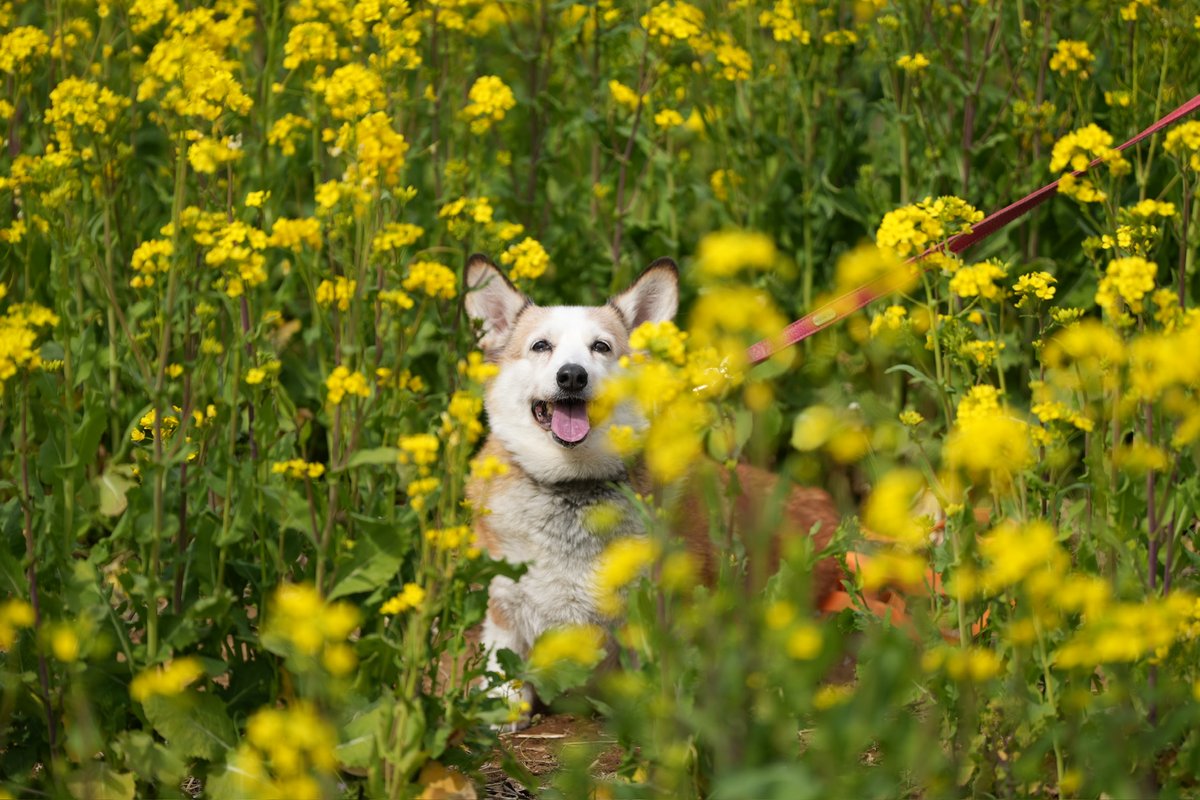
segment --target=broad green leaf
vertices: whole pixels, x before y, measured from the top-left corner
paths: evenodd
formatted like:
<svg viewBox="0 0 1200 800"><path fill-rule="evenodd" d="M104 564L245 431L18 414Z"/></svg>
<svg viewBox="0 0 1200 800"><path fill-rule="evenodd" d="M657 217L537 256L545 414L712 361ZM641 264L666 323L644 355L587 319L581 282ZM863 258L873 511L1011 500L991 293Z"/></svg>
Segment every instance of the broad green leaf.
<svg viewBox="0 0 1200 800"><path fill-rule="evenodd" d="M130 467L123 465L110 465L103 474L93 480L99 499L99 512L106 516L116 516L121 514L126 510L128 503L126 495L128 491L138 485L132 478L132 471Z"/></svg>
<svg viewBox="0 0 1200 800"><path fill-rule="evenodd" d="M135 795L135 781L132 773L117 773L103 764L95 763L70 775L65 779L70 795L78 800L132 800Z"/></svg>
<svg viewBox="0 0 1200 800"><path fill-rule="evenodd" d="M154 728L166 741L172 751L184 757L217 760L236 744L237 736L236 729L222 701L211 693L189 692L178 696L149 698L143 705L147 716Z"/></svg>
<svg viewBox="0 0 1200 800"><path fill-rule="evenodd" d="M352 454L344 469L350 469L360 466L368 465L395 464L399 462L400 449L393 447L379 447L359 450Z"/></svg>

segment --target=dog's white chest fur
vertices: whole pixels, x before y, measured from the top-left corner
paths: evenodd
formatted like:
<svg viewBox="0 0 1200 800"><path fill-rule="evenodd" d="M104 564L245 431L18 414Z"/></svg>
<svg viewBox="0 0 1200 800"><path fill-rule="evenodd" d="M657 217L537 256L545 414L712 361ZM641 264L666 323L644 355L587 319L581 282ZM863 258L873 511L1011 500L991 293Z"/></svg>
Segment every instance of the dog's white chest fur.
<svg viewBox="0 0 1200 800"><path fill-rule="evenodd" d="M601 622L596 606L595 579L598 557L612 538L641 533L637 515L621 489L609 482L585 480L551 484L539 483L524 475L507 482L494 494L489 493L487 524L498 541L501 557L510 562L527 565L527 572L517 581L502 577L493 580L490 595L495 617L506 622L510 640L502 645L524 655L544 630L565 625ZM596 530L598 521L609 523L605 530Z"/></svg>

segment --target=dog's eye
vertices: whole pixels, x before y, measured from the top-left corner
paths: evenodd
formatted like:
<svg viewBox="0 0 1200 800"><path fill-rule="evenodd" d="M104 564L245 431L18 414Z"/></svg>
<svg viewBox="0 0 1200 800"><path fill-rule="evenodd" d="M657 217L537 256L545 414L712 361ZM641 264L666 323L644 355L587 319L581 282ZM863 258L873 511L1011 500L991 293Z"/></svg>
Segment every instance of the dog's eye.
<svg viewBox="0 0 1200 800"><path fill-rule="evenodd" d="M611 352L611 346L606 342L602 340L597 340L592 346L592 350L597 353L606 354Z"/></svg>
<svg viewBox="0 0 1200 800"><path fill-rule="evenodd" d="M531 351L540 353L549 351L551 347L550 343L543 339L535 341L531 347Z"/></svg>

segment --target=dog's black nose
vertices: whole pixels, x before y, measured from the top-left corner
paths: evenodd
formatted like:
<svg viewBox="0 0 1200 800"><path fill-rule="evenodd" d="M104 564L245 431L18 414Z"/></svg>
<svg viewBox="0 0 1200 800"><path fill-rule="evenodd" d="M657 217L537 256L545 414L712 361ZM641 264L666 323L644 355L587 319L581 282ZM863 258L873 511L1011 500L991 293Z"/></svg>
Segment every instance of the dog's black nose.
<svg viewBox="0 0 1200 800"><path fill-rule="evenodd" d="M586 387L588 382L588 375L586 370L580 364L564 364L557 372L557 383L560 388L565 391L579 391Z"/></svg>

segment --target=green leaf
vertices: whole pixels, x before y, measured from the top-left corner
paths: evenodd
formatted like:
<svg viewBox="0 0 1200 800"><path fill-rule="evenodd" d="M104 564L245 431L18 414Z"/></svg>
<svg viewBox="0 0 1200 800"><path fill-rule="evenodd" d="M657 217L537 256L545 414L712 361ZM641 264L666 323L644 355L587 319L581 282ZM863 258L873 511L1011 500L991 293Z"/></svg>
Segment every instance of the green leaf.
<svg viewBox="0 0 1200 800"><path fill-rule="evenodd" d="M403 561L403 555L406 549L397 536L392 548L381 546L374 538L368 535L357 539L353 548L345 559L338 565L336 573L338 578L329 596L330 600L350 594L373 591L388 583L397 572Z"/></svg>
<svg viewBox="0 0 1200 800"><path fill-rule="evenodd" d="M335 752L339 763L344 767L368 768L377 761L377 743L380 733L389 717L388 709L381 699L366 710L356 714L342 729L342 742L336 747Z"/></svg>
<svg viewBox="0 0 1200 800"><path fill-rule="evenodd" d="M99 512L106 516L118 516L126 510L128 503L126 495L128 491L137 485L132 476L132 469L125 465L110 465L103 474L93 480L99 499Z"/></svg>
<svg viewBox="0 0 1200 800"><path fill-rule="evenodd" d="M146 781L167 784L175 784L183 778L187 771L187 764L177 755L159 743L146 731L130 731L118 735L116 742L118 749L123 752L126 764L140 777Z"/></svg>
<svg viewBox="0 0 1200 800"><path fill-rule="evenodd" d="M147 717L155 729L167 742L172 751L184 757L214 760L220 758L236 744L237 735L235 727L222 701L213 694L193 692L171 697L151 697L143 704Z"/></svg>
<svg viewBox="0 0 1200 800"><path fill-rule="evenodd" d="M135 795L135 781L132 773L118 773L101 764L95 763L66 777L66 783L71 796L80 800L132 800Z"/></svg>
<svg viewBox="0 0 1200 800"><path fill-rule="evenodd" d="M357 451L352 455L343 469L350 469L360 466L368 465L395 464L399 463L400 449L393 447L376 447Z"/></svg>

